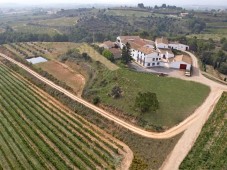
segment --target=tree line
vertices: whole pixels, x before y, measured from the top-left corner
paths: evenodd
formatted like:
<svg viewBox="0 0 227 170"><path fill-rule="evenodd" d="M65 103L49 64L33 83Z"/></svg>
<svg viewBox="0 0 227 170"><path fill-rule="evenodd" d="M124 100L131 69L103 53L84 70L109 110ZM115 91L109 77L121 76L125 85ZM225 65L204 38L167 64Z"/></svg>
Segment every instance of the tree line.
<svg viewBox="0 0 227 170"><path fill-rule="evenodd" d="M48 35L50 34L46 34L28 33L23 33L11 31L7 31L5 32L0 34L0 44L12 43L17 42L38 42L36 41L43 42L65 42L69 41L69 39L68 35L64 34L56 34L52 36Z"/></svg>

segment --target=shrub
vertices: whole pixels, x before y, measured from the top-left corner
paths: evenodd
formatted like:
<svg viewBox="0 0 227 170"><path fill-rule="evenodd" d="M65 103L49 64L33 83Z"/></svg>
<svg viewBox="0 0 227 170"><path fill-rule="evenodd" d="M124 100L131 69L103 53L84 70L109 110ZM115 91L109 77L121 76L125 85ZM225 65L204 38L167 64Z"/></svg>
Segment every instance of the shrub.
<svg viewBox="0 0 227 170"><path fill-rule="evenodd" d="M147 92L143 93L139 92L137 98L136 96L135 104L135 108L139 109L142 112L146 112L151 111L149 110L156 111L159 107L159 103L157 97L155 93Z"/></svg>
<svg viewBox="0 0 227 170"><path fill-rule="evenodd" d="M121 97L122 91L120 87L118 86L114 86L111 91L111 95L113 98L117 98Z"/></svg>
<svg viewBox="0 0 227 170"><path fill-rule="evenodd" d="M98 105L96 104L100 103L100 101L101 101L99 96L97 96L93 98L93 104Z"/></svg>

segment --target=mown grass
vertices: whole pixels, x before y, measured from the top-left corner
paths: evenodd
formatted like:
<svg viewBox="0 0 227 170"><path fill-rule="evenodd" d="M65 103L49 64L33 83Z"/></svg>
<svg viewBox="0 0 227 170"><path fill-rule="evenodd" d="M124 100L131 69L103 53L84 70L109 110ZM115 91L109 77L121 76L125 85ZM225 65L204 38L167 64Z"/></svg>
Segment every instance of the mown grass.
<svg viewBox="0 0 227 170"><path fill-rule="evenodd" d="M216 170L223 169L227 169L227 161L226 157L227 153L227 93L225 92L222 96L209 119L203 128L195 144L192 149L184 160L180 166L180 169L211 169Z"/></svg>
<svg viewBox="0 0 227 170"><path fill-rule="evenodd" d="M92 99L94 97L98 95L101 99L102 104L114 107L124 112L124 115L131 117L136 117L138 120L138 124L146 128L161 127L165 129L173 126L179 123L191 114L196 108L200 106L207 96L210 90L207 86L193 82L185 81L179 79L164 77L159 77L156 75L150 74L140 73L122 68L116 71L112 72L104 69L99 72L96 77L92 83L90 83L90 87L86 87L85 92L85 97ZM138 92L146 92L148 91L153 92L157 94L158 102L159 100L160 108L155 112L141 113L134 109L134 103ZM119 86L123 91L122 95L119 99L115 99L109 95L111 91L114 86Z"/></svg>

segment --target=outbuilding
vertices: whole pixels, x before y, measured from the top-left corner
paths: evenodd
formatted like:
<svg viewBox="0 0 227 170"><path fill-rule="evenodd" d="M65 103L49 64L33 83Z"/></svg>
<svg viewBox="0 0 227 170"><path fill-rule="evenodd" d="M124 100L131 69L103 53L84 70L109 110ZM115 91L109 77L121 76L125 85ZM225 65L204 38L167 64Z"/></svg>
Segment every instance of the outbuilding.
<svg viewBox="0 0 227 170"><path fill-rule="evenodd" d="M177 43L171 42L173 43L170 43L168 44L169 48L173 50L174 48L175 50L188 51L189 50L189 46L183 44Z"/></svg>
<svg viewBox="0 0 227 170"><path fill-rule="evenodd" d="M186 55L176 55L172 60L170 63L170 67L172 68L181 69L187 70L191 70L192 65L192 61L190 57Z"/></svg>

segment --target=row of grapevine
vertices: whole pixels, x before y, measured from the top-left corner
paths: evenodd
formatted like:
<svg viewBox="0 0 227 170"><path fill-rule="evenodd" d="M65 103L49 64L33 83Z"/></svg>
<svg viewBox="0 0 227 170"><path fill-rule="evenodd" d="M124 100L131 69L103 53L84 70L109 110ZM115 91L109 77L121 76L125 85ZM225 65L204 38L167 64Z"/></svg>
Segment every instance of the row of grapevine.
<svg viewBox="0 0 227 170"><path fill-rule="evenodd" d="M0 116L1 116L0 125L0 141L5 146L0 148L1 155L5 161L0 161L0 166L15 168L13 166L17 165L18 169L41 169L43 168L50 169L114 169L118 166L123 155L119 154L120 149L123 152L121 145L117 144L112 139L108 138L84 119L58 104L41 90L9 69L9 68L0 63L0 108L2 108Z"/></svg>

